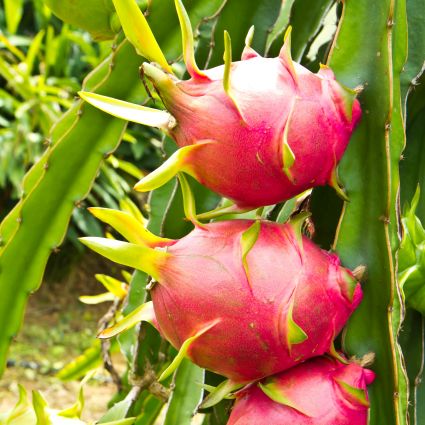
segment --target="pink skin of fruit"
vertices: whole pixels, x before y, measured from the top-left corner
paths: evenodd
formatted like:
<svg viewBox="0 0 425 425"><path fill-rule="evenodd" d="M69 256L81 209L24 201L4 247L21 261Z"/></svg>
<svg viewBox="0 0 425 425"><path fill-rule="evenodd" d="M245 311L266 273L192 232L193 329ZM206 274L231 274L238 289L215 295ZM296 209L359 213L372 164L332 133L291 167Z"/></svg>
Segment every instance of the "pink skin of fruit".
<svg viewBox="0 0 425 425"><path fill-rule="evenodd" d="M335 185L335 169L347 146L351 135L361 116L360 103L354 98L356 93L338 84L331 69L323 66L316 75L291 60L285 44L278 58L263 58L247 46L240 61L231 63L230 91L226 92L223 86L224 65L204 71L202 75L192 72L192 79L181 81L159 70L152 71L153 66L145 63L145 74L152 80L166 107L176 119L177 125L169 131L179 147L210 142L190 152L185 159L183 169L212 190L235 201L240 208L256 207L278 203L313 187L328 184ZM293 165L290 154L284 155L284 140L293 154Z"/></svg>
<svg viewBox="0 0 425 425"><path fill-rule="evenodd" d="M347 365L326 357L320 357L308 361L289 370L269 378L260 384L264 388L264 392L257 383L239 393L227 425L269 425L273 424L320 425L367 425L369 405L366 386L374 381L375 373L354 363Z"/></svg>
<svg viewBox="0 0 425 425"><path fill-rule="evenodd" d="M225 376L237 383L244 383L263 378L289 368L301 362L329 351L333 340L362 299L361 287L349 270L341 267L338 257L322 250L301 234L293 223L283 225L267 221L233 220L207 224L196 228L187 236L166 247L167 254L158 264L157 283L151 291L157 324L164 337L178 350L186 340L198 334L197 338L191 343L187 355L196 364ZM241 235L251 233L257 227L258 237L243 260L244 246Z"/></svg>

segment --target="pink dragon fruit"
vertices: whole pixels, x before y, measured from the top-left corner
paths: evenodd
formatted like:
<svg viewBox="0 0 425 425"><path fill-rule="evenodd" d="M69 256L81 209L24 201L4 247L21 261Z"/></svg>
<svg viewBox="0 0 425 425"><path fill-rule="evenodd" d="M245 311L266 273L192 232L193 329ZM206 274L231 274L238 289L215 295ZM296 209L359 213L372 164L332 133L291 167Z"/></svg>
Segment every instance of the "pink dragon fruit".
<svg viewBox="0 0 425 425"><path fill-rule="evenodd" d="M357 92L349 89L337 82L331 69L323 65L317 75L291 60L289 31L279 56L275 58L263 58L251 48L248 40L241 61L232 63L230 38L225 32L225 65L203 71L199 70L194 59L193 38L189 19L180 0L175 0L183 32L183 46L185 62L192 79L182 81L155 64L143 63L143 72L151 81L171 115L137 106L127 115L120 112L129 106L125 102L115 103L111 108L102 96L80 93L85 100L117 116L163 128L176 142L181 149L159 168L138 183L135 190L147 191L158 187L179 171L184 171L212 190L232 200L242 209L273 204L286 200L310 188L329 183L344 196L337 183L336 167L346 148L351 135L361 116L360 103L355 99Z"/></svg>
<svg viewBox="0 0 425 425"><path fill-rule="evenodd" d="M348 90L340 85L329 68L324 67L315 75L302 66L291 62L285 44L278 58L263 58L249 48L245 50L241 61L232 63L231 88L226 92L223 82L224 65L193 75L189 81L179 81L149 64L144 64L144 72L152 81L167 108L176 119L177 125L168 131L180 147L191 147L181 161L181 168L210 189L235 201L239 207L257 207L276 203L290 198L314 186L336 183L335 169L346 148L353 130L360 118L361 112L359 103ZM154 174L136 185L136 190L152 189L151 180L158 176Z"/></svg>
<svg viewBox="0 0 425 425"><path fill-rule="evenodd" d="M255 384L240 392L227 425L258 425L283 424L310 425L367 425L369 405L367 391L367 385L372 383L375 376L373 372L354 363L344 364L332 359L324 357L320 357L308 361L289 370L268 378L259 384Z"/></svg>
<svg viewBox="0 0 425 425"><path fill-rule="evenodd" d="M295 222L283 225L266 221L235 220L207 224L197 227L188 235L177 241L160 239L156 242L150 238L150 247L101 238L82 238L83 243L112 260L147 271L158 283L150 290L159 331L175 347L197 364L227 377L235 383L244 383L260 379L291 367L311 357L321 355L331 349L333 341L361 300L362 295L360 285L350 271L340 266L339 258L320 249L301 233L300 224ZM92 210L97 216L110 224L114 224L101 209Z"/></svg>

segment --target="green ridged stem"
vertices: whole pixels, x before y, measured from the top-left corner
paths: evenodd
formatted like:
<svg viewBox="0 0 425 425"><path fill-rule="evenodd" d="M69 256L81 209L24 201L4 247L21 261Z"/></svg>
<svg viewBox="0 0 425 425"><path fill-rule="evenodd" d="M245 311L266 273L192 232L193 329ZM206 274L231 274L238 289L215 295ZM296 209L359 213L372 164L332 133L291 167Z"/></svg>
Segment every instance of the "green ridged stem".
<svg viewBox="0 0 425 425"><path fill-rule="evenodd" d="M398 221L397 198L399 187L398 163L404 144L404 131L403 127L399 77L406 58L406 39L407 35L405 7L404 0L386 0L379 2L370 2L366 0L345 0L338 34L333 46L329 62L339 81L350 87L361 85L365 87L360 99L363 111L363 118L353 137L339 168L339 174L350 199L345 205L339 225L335 245L344 265L353 268L361 264L367 266L367 278L363 284L364 298L358 309L353 315L343 335L343 345L348 354L360 357L369 352L375 353L376 358L372 367L377 374L377 379L369 388L371 405L370 414L370 425L403 425L407 423L407 385L397 338L400 322L399 290L396 277L396 261L395 254L399 244L397 229Z"/></svg>

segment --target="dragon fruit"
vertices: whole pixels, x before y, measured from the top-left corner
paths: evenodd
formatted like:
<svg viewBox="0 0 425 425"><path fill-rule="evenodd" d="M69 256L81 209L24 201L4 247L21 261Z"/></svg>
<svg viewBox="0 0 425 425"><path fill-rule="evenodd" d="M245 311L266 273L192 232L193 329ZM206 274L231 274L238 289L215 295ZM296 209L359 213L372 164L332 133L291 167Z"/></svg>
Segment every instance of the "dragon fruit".
<svg viewBox="0 0 425 425"><path fill-rule="evenodd" d="M158 281L150 291L157 325L163 336L196 364L225 376L235 383L244 383L263 378L289 368L314 356L322 355L333 347L333 341L361 300L362 294L360 285L349 270L341 267L338 257L322 250L301 234L300 220L285 225L259 220L236 220L211 223L198 226L188 235L177 241L143 236L149 243L136 245L135 226L121 226L121 231L106 209L90 209L97 217L117 228L131 243L99 238L82 238L83 243L112 260L144 270Z"/></svg>
<svg viewBox="0 0 425 425"><path fill-rule="evenodd" d="M336 360L325 357L320 357L308 361L289 370L269 378L240 392L227 425L259 425L282 424L311 425L367 425L369 405L367 391L367 385L372 383L375 373L354 363L344 364Z"/></svg>
<svg viewBox="0 0 425 425"><path fill-rule="evenodd" d="M239 208L244 209L274 204L290 198L310 188L329 183L344 195L337 182L336 167L346 148L351 135L361 116L360 103L355 99L357 92L338 83L331 69L323 65L317 75L291 60L289 31L279 56L275 58L263 58L251 48L248 40L241 61L232 63L230 38L225 32L225 64L205 71L199 70L194 59L193 37L189 19L180 0L175 0L183 32L183 46L185 62L191 78L183 82L154 63L143 63L143 74L151 81L170 114L136 106L129 114L122 113L129 106L124 102L109 104L103 96L80 93L85 100L117 116L163 128L176 142L180 149L159 168L139 182L135 188L141 191L151 190L161 185L179 171L184 171L215 192L233 200Z"/></svg>

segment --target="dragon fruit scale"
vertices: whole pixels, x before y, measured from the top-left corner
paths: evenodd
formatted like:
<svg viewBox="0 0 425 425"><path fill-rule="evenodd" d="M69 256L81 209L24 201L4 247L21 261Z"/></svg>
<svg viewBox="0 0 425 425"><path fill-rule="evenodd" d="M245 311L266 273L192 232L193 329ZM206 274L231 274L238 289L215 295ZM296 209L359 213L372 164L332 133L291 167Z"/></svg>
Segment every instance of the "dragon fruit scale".
<svg viewBox="0 0 425 425"><path fill-rule="evenodd" d="M104 96L81 93L85 100L117 116L163 128L174 139L180 149L160 167L137 184L135 190L148 191L161 185L179 171L184 171L215 192L233 200L239 208L245 209L279 203L315 186L331 184L344 196L337 182L336 167L348 144L351 135L361 116L360 104L356 98L357 92L338 83L331 69L323 65L318 73L314 74L301 65L292 61L290 50L290 28L287 33L280 55L274 58L261 57L250 46L251 30L241 61L232 62L230 37L225 31L225 64L205 71L200 70L195 63L192 31L189 19L180 0L175 0L182 28L185 63L191 78L183 82L153 62L142 65L144 75L152 82L169 113L156 110L155 118L149 118L147 108L137 107L128 116L120 112L128 106L125 101L108 108Z"/></svg>
<svg viewBox="0 0 425 425"><path fill-rule="evenodd" d="M191 233L179 240L149 239L149 245L130 243L100 238L82 238L83 243L112 260L141 269L152 275L157 282L151 289L151 294L156 323L163 336L174 346L198 365L223 375L236 383L246 383L280 372L314 356L322 355L332 349L334 339L360 302L362 295L360 285L349 270L341 267L338 257L322 250L301 233L299 222L283 224L259 220L232 220L197 226ZM106 209L96 208L91 211L99 218L113 226Z"/></svg>
<svg viewBox="0 0 425 425"><path fill-rule="evenodd" d="M375 373L354 363L344 364L334 359L324 357L320 357L308 361L289 370L268 378L239 392L238 396L227 425L258 425L283 424L310 425L367 425L369 405L367 391L367 385L371 384L375 377Z"/></svg>

